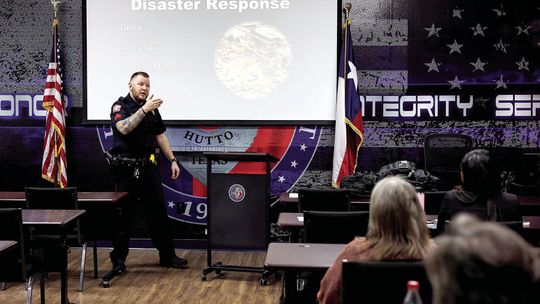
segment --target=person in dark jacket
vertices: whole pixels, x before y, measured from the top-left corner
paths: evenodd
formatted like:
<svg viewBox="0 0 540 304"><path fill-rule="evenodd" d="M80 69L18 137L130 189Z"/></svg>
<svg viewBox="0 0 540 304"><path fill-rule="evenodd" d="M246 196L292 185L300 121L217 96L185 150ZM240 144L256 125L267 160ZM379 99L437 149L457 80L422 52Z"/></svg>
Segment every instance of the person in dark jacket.
<svg viewBox="0 0 540 304"><path fill-rule="evenodd" d="M509 222L522 222L522 216L519 209L519 205L517 196L513 194L502 192L501 185L500 175L487 150L481 149L477 149L471 151L464 156L461 162L461 174L462 184L447 192L442 202L438 217L437 232L440 233L444 231L445 224L455 215L460 212L465 212L474 215L480 219L486 221Z"/></svg>

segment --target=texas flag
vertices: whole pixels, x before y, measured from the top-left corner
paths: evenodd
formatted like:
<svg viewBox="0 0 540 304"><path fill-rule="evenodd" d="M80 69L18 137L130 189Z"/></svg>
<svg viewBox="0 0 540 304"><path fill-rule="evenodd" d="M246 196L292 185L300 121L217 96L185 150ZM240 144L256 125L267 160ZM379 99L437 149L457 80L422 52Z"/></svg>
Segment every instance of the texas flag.
<svg viewBox="0 0 540 304"><path fill-rule="evenodd" d="M342 178L355 172L358 152L363 140L363 129L362 116L360 102L357 90L358 85L357 74L357 70L354 64L353 50L350 31L350 25L351 21L348 17L343 28L343 40L339 65L338 78L338 85L336 107L335 136L333 162L332 187L339 188Z"/></svg>

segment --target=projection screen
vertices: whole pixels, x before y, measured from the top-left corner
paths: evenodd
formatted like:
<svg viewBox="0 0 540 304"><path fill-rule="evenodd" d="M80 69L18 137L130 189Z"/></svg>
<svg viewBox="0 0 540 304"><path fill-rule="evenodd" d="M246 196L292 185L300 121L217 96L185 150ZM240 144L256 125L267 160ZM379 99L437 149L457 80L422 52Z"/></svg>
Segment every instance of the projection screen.
<svg viewBox="0 0 540 304"><path fill-rule="evenodd" d="M217 123L222 124L243 122L256 124L275 123L327 123L334 120L336 91L337 37L340 26L338 19L338 1L326 0L160 0L88 0L83 2L85 33L84 47L85 81L85 123L108 122L112 103L120 97L127 95L129 78L136 71L146 71L151 77L151 94L164 100L160 110L162 117L169 123Z"/></svg>

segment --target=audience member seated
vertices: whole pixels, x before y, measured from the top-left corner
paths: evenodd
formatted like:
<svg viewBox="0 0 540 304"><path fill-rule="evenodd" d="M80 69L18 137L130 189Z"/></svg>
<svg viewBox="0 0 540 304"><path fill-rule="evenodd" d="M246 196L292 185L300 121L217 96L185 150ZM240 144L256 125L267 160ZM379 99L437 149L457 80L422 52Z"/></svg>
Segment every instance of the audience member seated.
<svg viewBox="0 0 540 304"><path fill-rule="evenodd" d="M462 184L447 192L442 202L438 217L437 233L443 232L446 222L459 212L466 212L474 215L482 220L511 222L514 221L522 221L522 217L519 209L519 205L517 196L513 194L502 192L501 187L500 175L487 150L477 149L466 154L461 162L461 174Z"/></svg>
<svg viewBox="0 0 540 304"><path fill-rule="evenodd" d="M413 186L405 180L399 177L387 177L377 183L371 195L370 203L368 231L365 238L356 238L348 244L339 255L332 266L328 269L320 285L320 289L317 296L321 304L340 303L340 295L342 271L342 260L357 261L408 260L420 260L424 258L432 244L427 227L425 214L419 202Z"/></svg>
<svg viewBox="0 0 540 304"><path fill-rule="evenodd" d="M436 246L425 260L426 268L433 290L433 304L527 304L540 303L540 251L530 245L516 233L508 228L497 223L483 222L468 214L459 214L449 225L448 233L435 239Z"/></svg>

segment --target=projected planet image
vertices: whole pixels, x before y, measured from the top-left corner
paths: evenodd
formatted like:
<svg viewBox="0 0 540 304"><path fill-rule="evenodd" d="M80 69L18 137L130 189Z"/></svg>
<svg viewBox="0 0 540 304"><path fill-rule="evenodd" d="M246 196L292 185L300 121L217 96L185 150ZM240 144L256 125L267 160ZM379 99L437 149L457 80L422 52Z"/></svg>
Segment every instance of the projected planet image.
<svg viewBox="0 0 540 304"><path fill-rule="evenodd" d="M288 42L284 35L274 27L260 22L246 22L235 26L226 31L215 52L214 65L217 76L227 89L234 94L243 98L253 100L265 96L284 83L287 78L292 58L292 53Z"/></svg>

